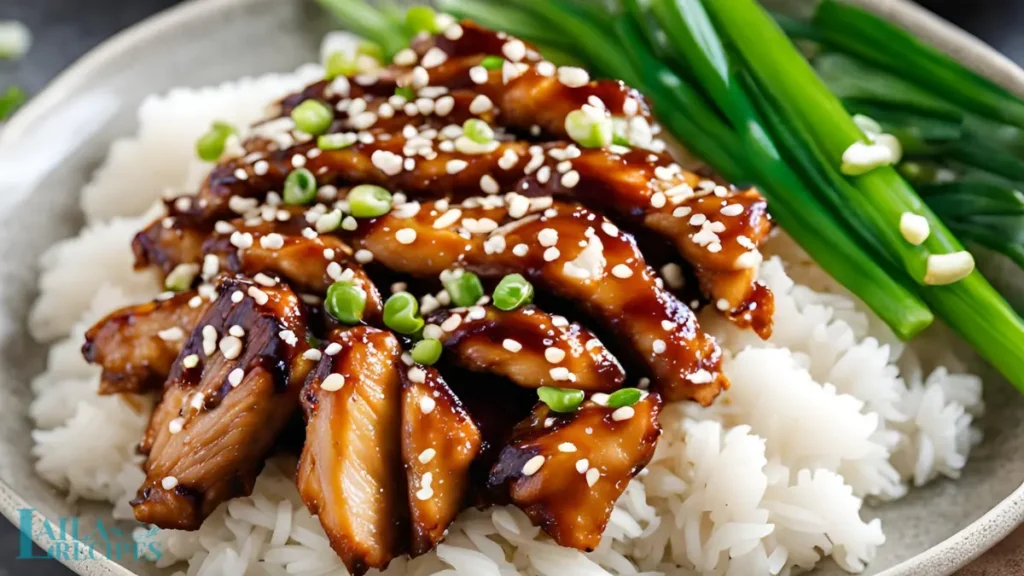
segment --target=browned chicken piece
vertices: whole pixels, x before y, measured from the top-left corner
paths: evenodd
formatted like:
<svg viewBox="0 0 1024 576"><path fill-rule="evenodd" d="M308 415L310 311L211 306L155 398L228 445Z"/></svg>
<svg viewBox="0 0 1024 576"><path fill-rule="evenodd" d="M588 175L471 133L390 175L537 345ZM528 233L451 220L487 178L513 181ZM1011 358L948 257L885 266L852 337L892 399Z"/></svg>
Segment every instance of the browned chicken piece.
<svg viewBox="0 0 1024 576"><path fill-rule="evenodd" d="M306 311L301 301L286 285L260 286L244 278L225 278L220 282L217 299L197 323L174 364L167 381L163 398L154 412L140 449L149 456L145 464L146 479L132 503L136 520L163 528L193 530L224 500L250 494L256 478L279 433L297 409L301 386L313 363L302 355L306 349Z"/></svg>
<svg viewBox="0 0 1024 576"><path fill-rule="evenodd" d="M728 383L721 371L721 352L714 340L701 330L691 309L662 287L654 271L646 264L632 237L598 215L582 207L542 198L527 202L524 208L517 198L507 199L496 196L471 199L461 204L426 202L414 216L400 218L392 214L361 223L356 231L340 232L349 236L352 245L372 251L376 261L393 270L418 276L435 277L447 269L466 268L485 278L498 279L509 273L520 273L543 290L580 304L582 309L619 337L648 369L659 391L669 400L691 399L707 406Z"/></svg>
<svg viewBox="0 0 1024 576"><path fill-rule="evenodd" d="M95 324L86 332L82 352L85 360L102 368L99 389L99 394L138 393L159 389L166 379L187 338L209 306L209 301L192 291L174 295L170 298L127 307L113 312Z"/></svg>
<svg viewBox="0 0 1024 576"><path fill-rule="evenodd" d="M481 433L436 369L429 366L415 366L402 372L402 454L406 469L412 534L410 555L417 556L432 550L446 534L449 526L466 504L469 490L470 468L481 447Z"/></svg>
<svg viewBox="0 0 1024 576"><path fill-rule="evenodd" d="M440 333L440 340L457 363L470 370L498 374L524 387L533 388L544 386L567 387L596 392L620 389L626 375L618 361L593 334L577 323L571 323L563 317L551 315L533 306L506 312L492 306L476 306L469 309L442 310L428 317L428 330Z"/></svg>
<svg viewBox="0 0 1024 576"><path fill-rule="evenodd" d="M212 231L212 222L197 222L189 226L182 226L177 217L167 216L156 220L135 236L132 242L132 248L135 259L134 265L136 269L151 267L157 268L166 276L180 263L201 263L203 258L202 245ZM167 202L167 210L173 214L178 212L174 202ZM180 204L191 206L190 198L185 196L186 201Z"/></svg>
<svg viewBox="0 0 1024 576"><path fill-rule="evenodd" d="M199 232L185 222L174 220L169 228L161 221L155 222L136 236L134 243L137 256L137 266L152 262L165 262L165 275L178 264L204 262L204 258L213 257L218 270L254 276L261 274L284 280L301 293L322 296L334 281L348 281L362 289L366 295L365 320L370 321L378 320L383 304L381 295L360 264L356 262L351 248L337 236L316 234L314 222L307 221L306 213L312 211L306 207L282 206L270 209L274 212L269 221L257 215L262 209L253 208L254 215L221 222L217 230L210 231L198 250L185 253L176 248L177 239L184 237L191 238ZM184 255L189 260L176 260Z"/></svg>
<svg viewBox="0 0 1024 576"><path fill-rule="evenodd" d="M662 400L652 392L632 406L614 409L587 400L576 412L568 414L553 413L545 404L539 404L529 418L517 427L512 440L502 451L498 462L492 469L489 482L493 486L507 486L513 502L560 545L591 552L598 546L615 504L630 480L644 468L652 457L661 430L657 420Z"/></svg>
<svg viewBox="0 0 1024 576"><path fill-rule="evenodd" d="M297 481L299 492L311 513L317 516L334 548L352 574L361 575L371 568L385 568L393 558L406 552L409 526L409 505L402 459L402 371L407 369L400 359L401 351L398 340L391 333L367 327L358 327L332 334L328 348L303 389L302 400L307 419L306 440L299 463ZM330 354L334 344L340 345L340 351Z"/></svg>

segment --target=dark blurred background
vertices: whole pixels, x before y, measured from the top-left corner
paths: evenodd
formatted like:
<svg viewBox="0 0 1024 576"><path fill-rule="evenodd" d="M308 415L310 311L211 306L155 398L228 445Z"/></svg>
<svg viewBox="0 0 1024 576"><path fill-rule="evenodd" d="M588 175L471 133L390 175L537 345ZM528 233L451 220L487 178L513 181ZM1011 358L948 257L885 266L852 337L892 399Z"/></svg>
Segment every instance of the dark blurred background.
<svg viewBox="0 0 1024 576"><path fill-rule="evenodd" d="M11 85L19 85L30 94L38 92L59 72L109 36L165 8L177 4L180 0L0 0L0 20L14 19L25 23L33 33L33 45L25 58L16 63L0 63L0 91ZM1024 0L920 0L921 4L982 39L1020 64L1024 64ZM70 576L71 572L55 562L33 561L30 566L15 561L18 540L16 528L0 519L0 576Z"/></svg>

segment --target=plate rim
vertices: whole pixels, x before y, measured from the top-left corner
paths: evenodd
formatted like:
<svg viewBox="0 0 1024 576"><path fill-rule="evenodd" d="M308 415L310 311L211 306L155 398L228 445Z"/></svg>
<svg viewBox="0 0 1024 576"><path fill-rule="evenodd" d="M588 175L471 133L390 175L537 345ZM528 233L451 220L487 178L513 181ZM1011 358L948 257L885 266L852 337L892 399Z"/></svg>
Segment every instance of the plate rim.
<svg viewBox="0 0 1024 576"><path fill-rule="evenodd" d="M179 4L156 13L106 39L62 71L25 105L11 117L0 132L0 148L10 145L23 136L35 122L67 97L77 83L107 61L125 53L152 36L213 13L239 5L265 0L187 0ZM978 557L1007 536L1024 521L1024 481L1020 486L979 518L941 542L898 564L879 572L877 576L906 576L930 574L951 574ZM895 21L905 23L912 22L915 29L925 32L930 42L945 51L977 56L967 64L976 69L980 65L992 66L982 72L998 83L1005 84L1024 77L1024 71L1006 57L972 35L921 7L904 0L851 0L857 4ZM135 576L131 570L102 555L99 560L82 560L60 559L61 563L78 574L90 576ZM17 527L18 509L29 508L28 503L0 478L0 514ZM43 531L33 530L33 540L45 549L52 543ZM33 525L42 524L46 517L33 509ZM1023 85L1005 87L1019 93L1024 89ZM84 549L84 544L76 540L74 546Z"/></svg>

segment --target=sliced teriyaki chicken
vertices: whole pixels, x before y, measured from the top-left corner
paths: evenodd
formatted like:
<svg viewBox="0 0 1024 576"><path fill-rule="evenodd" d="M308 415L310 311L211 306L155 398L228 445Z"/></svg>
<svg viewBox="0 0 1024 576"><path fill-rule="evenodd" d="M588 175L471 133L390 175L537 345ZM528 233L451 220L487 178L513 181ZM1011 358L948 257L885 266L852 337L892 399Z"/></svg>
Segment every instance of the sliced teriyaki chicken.
<svg viewBox="0 0 1024 576"><path fill-rule="evenodd" d="M86 332L82 352L86 361L100 366L102 370L99 388L99 394L138 393L159 389L166 379L187 338L209 306L209 301L191 290L169 298L123 308L112 313L96 323Z"/></svg>
<svg viewBox="0 0 1024 576"><path fill-rule="evenodd" d="M652 457L661 431L658 421L661 402L657 394L651 392L633 406L614 409L587 400L574 413L564 414L553 413L545 404L539 404L531 416L517 427L512 439L502 452L490 475L490 485L498 487L507 487L511 500L560 545L591 552L599 544L615 503L631 479L645 467Z"/></svg>
<svg viewBox="0 0 1024 576"><path fill-rule="evenodd" d="M469 309L443 310L429 316L426 331L440 332L440 340L457 363L470 370L498 374L524 387L535 388L543 386L570 387L587 391L606 392L620 388L626 375L618 361L594 335L577 323L571 323L564 317L551 315L532 305L507 312L492 306L475 306Z"/></svg>
<svg viewBox="0 0 1024 576"><path fill-rule="evenodd" d="M242 277L223 278L219 284L217 299L200 318L173 365L162 399L154 412L140 449L149 456L145 464L146 479L132 503L136 519L162 528L195 530L220 503L233 497L248 495L277 437L298 407L301 386L314 363L302 356L307 349L305 305L286 285L262 286Z"/></svg>
<svg viewBox="0 0 1024 576"><path fill-rule="evenodd" d="M499 279L509 273L521 273L539 288L574 302L616 336L648 370L659 391L669 400L691 399L707 406L728 383L721 371L721 352L714 340L701 330L691 309L666 290L652 268L648 267L633 238L599 215L577 205L555 202L548 198L530 200L518 195L508 198L497 196L469 199L458 206L444 201L422 203L415 215L399 217L394 213L360 224L356 231L342 231L354 245L374 253L375 261L390 269L418 276L435 277L447 269L466 268L485 278ZM413 241L399 241L399 236Z"/></svg>
<svg viewBox="0 0 1024 576"><path fill-rule="evenodd" d="M466 507L470 478L470 467L481 448L481 434L467 412L449 388L437 370L432 367L416 365L402 372L402 454L406 469L412 534L410 554L416 556L426 553L436 547L459 512Z"/></svg>
<svg viewBox="0 0 1024 576"><path fill-rule="evenodd" d="M409 524L409 504L402 458L402 371L407 368L400 360L401 350L398 340L391 333L364 326L333 333L318 365L309 377L301 396L307 419L306 440L298 467L297 484L302 500L323 526L331 544L352 574L361 575L371 568L384 569L391 560L407 551Z"/></svg>
<svg viewBox="0 0 1024 576"><path fill-rule="evenodd" d="M219 222L200 239L200 227L193 227L173 216L156 221L137 235L133 242L137 267L143 267L152 262L159 262L164 273L168 273L180 264L203 264L205 276L212 269L213 274L220 270L254 276L261 274L282 278L302 293L322 295L334 281L348 281L363 289L366 296L365 318L370 321L378 318L383 304L378 290L353 255L353 250L337 236L316 234L316 217L306 218L307 213L323 214L301 207L287 206L258 208L249 203L246 217ZM186 241L191 247L184 251L177 245Z"/></svg>

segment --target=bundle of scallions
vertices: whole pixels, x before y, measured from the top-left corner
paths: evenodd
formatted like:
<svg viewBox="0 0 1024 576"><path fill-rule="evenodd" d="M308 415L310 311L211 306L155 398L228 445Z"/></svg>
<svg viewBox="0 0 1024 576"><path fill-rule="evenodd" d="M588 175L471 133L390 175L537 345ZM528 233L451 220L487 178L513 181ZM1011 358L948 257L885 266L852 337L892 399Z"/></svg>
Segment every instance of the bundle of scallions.
<svg viewBox="0 0 1024 576"><path fill-rule="evenodd" d="M915 336L938 317L955 330L1019 389L1024 392L1024 322L980 273L961 241L976 242L1021 261L1024 198L1014 190L1014 182L1023 181L1024 103L892 25L857 8L831 0L824 0L810 23L774 18L754 0L619 0L607 3L578 0L437 0L440 10L533 42L554 63L577 62L600 76L621 79L646 94L660 123L694 154L734 184L756 184L768 199L772 216L821 267L865 302L904 340ZM375 44L388 59L418 32L436 32L433 10L422 5L406 12L385 3L373 7L361 0L318 0L352 30ZM812 65L785 33L820 44Z"/></svg>

